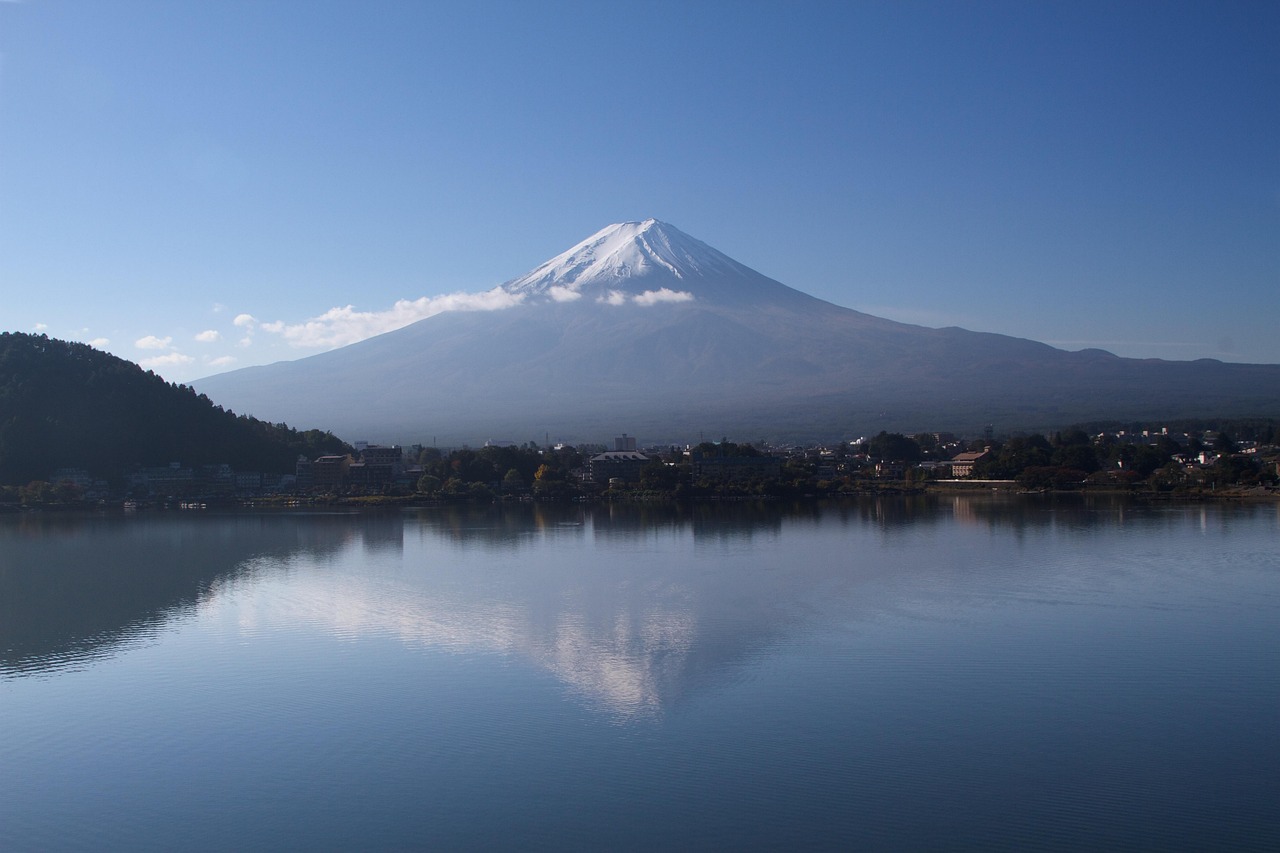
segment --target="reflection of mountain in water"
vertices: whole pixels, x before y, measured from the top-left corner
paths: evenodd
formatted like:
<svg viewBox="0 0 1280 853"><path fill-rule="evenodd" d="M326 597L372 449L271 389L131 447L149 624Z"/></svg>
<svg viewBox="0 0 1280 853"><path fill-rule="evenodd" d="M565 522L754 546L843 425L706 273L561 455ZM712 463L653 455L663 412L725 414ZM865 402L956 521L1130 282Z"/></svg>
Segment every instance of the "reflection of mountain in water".
<svg viewBox="0 0 1280 853"><path fill-rule="evenodd" d="M416 512L421 538L450 545L461 560L431 560L430 569L391 602L375 587L347 588L342 610L342 631L390 631L406 641L440 647L492 651L532 659L594 703L625 715L654 712L671 704L709 680L721 678L760 649L780 641L821 604L832 585L844 585L847 554L830 560L796 559L780 541L786 526L813 527L836 514L862 534L875 530L904 502L868 500L859 504L756 502L619 504L584 507L531 504L488 507L442 507ZM937 510L919 503L909 517L924 517ZM865 575L879 570L869 564L859 570Z"/></svg>
<svg viewBox="0 0 1280 853"><path fill-rule="evenodd" d="M1105 528L1185 524L1185 514L1204 508L1137 511L1123 500L1086 497L1031 499L956 495L866 498L832 503L711 503L689 506L653 505L444 507L389 514L146 515L133 518L42 516L0 519L0 674L39 671L106 654L200 604L217 608L221 588L238 587L238 622L248 631L259 617L324 627L342 637L393 636L403 643L457 651L509 654L536 662L592 703L629 716L668 708L704 684L725 679L760 650L795 637L814 616L857 621L862 615L920 609L925 618L948 609L981 569L952 555L952 541L985 555L994 542L1021 543L1024 537L1077 537L1087 549ZM967 536L984 528L1012 530L1013 537ZM1072 581L1059 585L1070 596Z"/></svg>
<svg viewBox="0 0 1280 853"><path fill-rule="evenodd" d="M399 517L294 514L89 516L83 515L41 514L0 518L0 673L29 671L63 666L107 653L121 642L151 633L165 620L194 606L223 580L254 572L266 562L304 553L319 555L338 552L357 537L370 548L399 547L403 527Z"/></svg>

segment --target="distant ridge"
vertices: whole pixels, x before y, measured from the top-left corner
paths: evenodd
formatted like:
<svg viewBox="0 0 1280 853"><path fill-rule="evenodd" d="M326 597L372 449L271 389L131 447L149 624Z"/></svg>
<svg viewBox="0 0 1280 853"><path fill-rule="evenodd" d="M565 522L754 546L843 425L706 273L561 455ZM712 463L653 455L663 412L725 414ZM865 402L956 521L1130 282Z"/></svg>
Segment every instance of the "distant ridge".
<svg viewBox="0 0 1280 853"><path fill-rule="evenodd" d="M113 478L137 466L226 464L243 471L292 474L298 453L314 454L347 449L336 437L318 432L305 433L225 411L187 386L173 385L137 365L82 344L19 333L0 333L0 484L19 485L48 478L57 468L80 468L99 478Z"/></svg>
<svg viewBox="0 0 1280 853"><path fill-rule="evenodd" d="M768 278L666 223L651 219L613 224L501 287L521 298L504 310L444 313L351 346L302 359L209 377L195 384L216 400L270 419L329 426L342 435L401 441L481 442L494 435L598 441L623 429L652 441L685 441L700 434L796 440L889 430L973 430L990 423L1002 429L1052 428L1083 420L1280 414L1280 366L1124 359L1100 350L1066 352L1035 341L952 328L936 329L899 323L833 305Z"/></svg>

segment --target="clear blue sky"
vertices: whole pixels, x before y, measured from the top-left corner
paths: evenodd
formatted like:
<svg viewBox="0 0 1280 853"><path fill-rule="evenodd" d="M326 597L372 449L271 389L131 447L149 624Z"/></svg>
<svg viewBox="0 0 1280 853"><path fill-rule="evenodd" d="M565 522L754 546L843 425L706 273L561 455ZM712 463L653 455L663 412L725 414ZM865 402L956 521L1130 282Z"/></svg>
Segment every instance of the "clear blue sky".
<svg viewBox="0 0 1280 853"><path fill-rule="evenodd" d="M89 341L178 381L318 351L312 344L385 329L397 301L483 291L524 272L611 222L658 217L788 285L845 306L928 326L955 325L1043 340L1071 350L1096 345L1123 355L1280 363L1280 3L680 2L205 2L105 0L0 0L0 328Z"/></svg>

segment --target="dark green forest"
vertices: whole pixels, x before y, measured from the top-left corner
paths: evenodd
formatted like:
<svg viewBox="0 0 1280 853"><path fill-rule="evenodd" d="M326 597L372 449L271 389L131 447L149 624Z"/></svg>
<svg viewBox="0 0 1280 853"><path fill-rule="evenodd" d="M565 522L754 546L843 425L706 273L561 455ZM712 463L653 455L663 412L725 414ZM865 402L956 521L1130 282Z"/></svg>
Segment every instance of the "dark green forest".
<svg viewBox="0 0 1280 853"><path fill-rule="evenodd" d="M111 480L138 466L228 464L234 469L267 473L292 473L298 454L312 458L327 453L347 453L351 448L330 433L317 430L302 431L226 411L189 387L170 383L133 363L85 345L21 333L0 333L0 484L16 485L47 478L57 467L83 468L95 476Z"/></svg>

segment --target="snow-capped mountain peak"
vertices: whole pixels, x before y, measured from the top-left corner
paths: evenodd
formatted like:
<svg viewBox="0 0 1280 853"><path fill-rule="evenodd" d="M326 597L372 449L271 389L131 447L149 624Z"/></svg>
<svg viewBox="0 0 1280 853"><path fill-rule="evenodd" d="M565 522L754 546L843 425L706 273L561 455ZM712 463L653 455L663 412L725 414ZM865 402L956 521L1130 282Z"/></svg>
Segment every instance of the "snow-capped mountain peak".
<svg viewBox="0 0 1280 853"><path fill-rule="evenodd" d="M638 222L626 222L610 225L524 275L505 283L504 288L513 293L537 294L561 292L608 291L641 292L659 287L680 285L681 289L696 291L696 279L758 274L715 249L672 226L654 219Z"/></svg>

